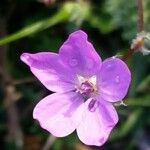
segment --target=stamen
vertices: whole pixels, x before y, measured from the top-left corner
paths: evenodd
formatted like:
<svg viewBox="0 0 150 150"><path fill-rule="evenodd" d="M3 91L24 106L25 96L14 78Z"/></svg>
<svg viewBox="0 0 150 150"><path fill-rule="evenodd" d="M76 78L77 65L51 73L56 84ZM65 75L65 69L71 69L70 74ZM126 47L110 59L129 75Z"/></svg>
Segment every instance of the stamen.
<svg viewBox="0 0 150 150"><path fill-rule="evenodd" d="M88 81L94 85L95 87L96 85L96 81L97 83L96 79L97 80L95 75L91 77L90 77Z"/></svg>

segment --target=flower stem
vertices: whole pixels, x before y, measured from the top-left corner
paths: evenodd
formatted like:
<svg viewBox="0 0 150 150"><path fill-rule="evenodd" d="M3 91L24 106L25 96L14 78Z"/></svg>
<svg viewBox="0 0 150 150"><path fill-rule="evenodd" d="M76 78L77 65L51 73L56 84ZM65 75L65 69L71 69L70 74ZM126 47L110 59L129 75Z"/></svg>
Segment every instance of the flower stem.
<svg viewBox="0 0 150 150"><path fill-rule="evenodd" d="M137 0L137 6L138 14L137 29L139 33L143 31L144 31L144 13L143 4L143 0ZM124 61L128 60L136 51L136 50L140 47L136 46L133 48L129 48L123 55L121 59ZM139 44L138 42L137 45Z"/></svg>
<svg viewBox="0 0 150 150"><path fill-rule="evenodd" d="M134 54L135 50L130 48L123 54L124 55L120 58L124 61L126 61Z"/></svg>
<svg viewBox="0 0 150 150"><path fill-rule="evenodd" d="M144 14L143 11L144 13L143 4L143 0L137 0L138 14L138 32L142 32L144 29Z"/></svg>

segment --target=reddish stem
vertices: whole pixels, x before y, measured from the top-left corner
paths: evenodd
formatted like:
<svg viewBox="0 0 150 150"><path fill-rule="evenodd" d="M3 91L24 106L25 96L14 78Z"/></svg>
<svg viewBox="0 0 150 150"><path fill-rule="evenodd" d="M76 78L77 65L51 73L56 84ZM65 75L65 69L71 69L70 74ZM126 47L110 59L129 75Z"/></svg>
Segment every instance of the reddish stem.
<svg viewBox="0 0 150 150"><path fill-rule="evenodd" d="M143 11L144 13L143 4L143 0L137 0L138 14L138 32L142 32L144 29L144 16Z"/></svg>
<svg viewBox="0 0 150 150"><path fill-rule="evenodd" d="M135 50L130 48L129 48L124 54L121 59L124 61L127 61L128 59L129 58L134 54Z"/></svg>
<svg viewBox="0 0 150 150"><path fill-rule="evenodd" d="M143 4L143 0L137 0L137 4L138 14L138 21L137 22L138 32L140 32L144 31L144 13ZM136 51L138 47L139 49L138 45L137 48L135 45L135 48L131 49L133 48L129 48L122 57L122 60L124 61L128 60ZM141 43L137 43L137 45L139 44Z"/></svg>

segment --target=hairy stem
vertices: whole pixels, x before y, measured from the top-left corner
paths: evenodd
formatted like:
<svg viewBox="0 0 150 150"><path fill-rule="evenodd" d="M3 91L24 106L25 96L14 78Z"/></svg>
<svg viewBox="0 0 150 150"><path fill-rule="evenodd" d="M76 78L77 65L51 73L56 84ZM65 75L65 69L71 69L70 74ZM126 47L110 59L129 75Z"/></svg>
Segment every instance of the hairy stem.
<svg viewBox="0 0 150 150"><path fill-rule="evenodd" d="M143 11L144 13L143 4L143 0L137 0L138 16L138 32L142 32L144 29L144 14Z"/></svg>
<svg viewBox="0 0 150 150"><path fill-rule="evenodd" d="M137 0L137 6L138 14L138 18L137 22L138 32L140 32L144 31L144 13L143 4L143 0ZM138 47L139 46L135 46L135 48L129 48L124 54L121 59L124 61L128 60L136 51ZM139 44L138 42L137 44Z"/></svg>

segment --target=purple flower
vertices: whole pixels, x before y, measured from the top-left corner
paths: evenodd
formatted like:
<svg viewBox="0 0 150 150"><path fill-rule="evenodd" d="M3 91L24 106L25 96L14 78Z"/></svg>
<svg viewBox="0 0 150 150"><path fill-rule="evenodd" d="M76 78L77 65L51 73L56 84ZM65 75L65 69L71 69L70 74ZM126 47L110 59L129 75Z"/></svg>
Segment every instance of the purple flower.
<svg viewBox="0 0 150 150"><path fill-rule="evenodd" d="M117 102L122 100L125 96L128 90L131 78L130 72L126 64L122 60L113 57L109 58L102 62L101 58L99 57L91 43L87 41L87 34L80 30L71 34L67 40L61 47L58 54L49 52L44 52L33 54L25 53L21 55L21 60L27 64L30 68L32 72L42 83L46 88L56 93L50 95L46 97L39 102L34 109L33 114L34 119L38 120L41 126L52 134L57 137L62 137L66 136L70 134L76 129L78 135L80 140L84 143L88 145L95 145L99 146L105 143L111 131L118 121L118 116L112 102Z"/></svg>

